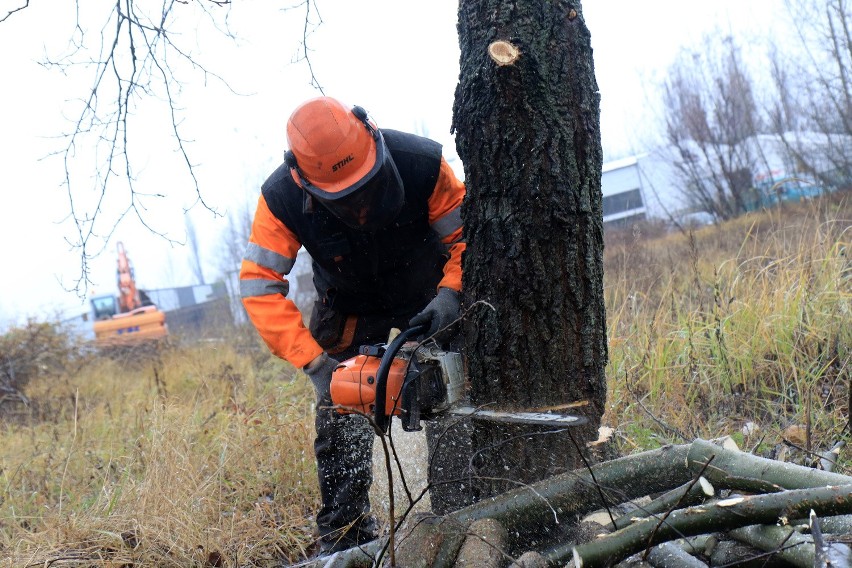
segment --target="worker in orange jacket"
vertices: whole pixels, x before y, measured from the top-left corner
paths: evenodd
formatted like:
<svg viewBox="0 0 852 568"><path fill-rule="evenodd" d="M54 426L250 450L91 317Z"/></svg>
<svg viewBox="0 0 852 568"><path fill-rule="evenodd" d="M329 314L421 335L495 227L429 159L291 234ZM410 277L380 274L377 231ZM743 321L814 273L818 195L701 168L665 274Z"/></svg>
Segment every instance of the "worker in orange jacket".
<svg viewBox="0 0 852 568"><path fill-rule="evenodd" d="M358 346L385 342L390 329L428 324L427 336L448 328L459 316L459 292L461 288L461 255L465 248L460 208L466 190L442 155L441 145L429 139L393 130L379 129L360 106L348 107L330 96L308 100L295 109L287 124L288 151L283 162L263 184L240 275L241 298L250 318L273 353L305 371L318 393L315 450L322 504L317 516L321 553L330 553L375 539L377 527L370 514L368 492L372 479L373 430L362 416L340 414L332 410L329 390L332 373L339 362L357 354ZM297 306L286 297L289 289L287 277L302 246L310 253L318 298L306 329Z"/></svg>

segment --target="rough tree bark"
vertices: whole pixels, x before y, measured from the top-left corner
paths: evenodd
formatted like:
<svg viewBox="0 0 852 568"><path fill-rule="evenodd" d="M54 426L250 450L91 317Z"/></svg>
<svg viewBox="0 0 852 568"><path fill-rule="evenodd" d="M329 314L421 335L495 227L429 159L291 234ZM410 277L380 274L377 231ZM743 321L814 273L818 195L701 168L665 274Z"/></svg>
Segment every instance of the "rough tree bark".
<svg viewBox="0 0 852 568"><path fill-rule="evenodd" d="M601 179L602 154L599 127L599 95L594 73L591 44L579 1L461 0L459 9L460 79L455 98L453 123L458 151L464 163L467 195L463 210L467 251L463 259L465 308L473 306L463 324L472 404L510 410L553 409L585 401L565 412L586 415L589 424L568 431L475 422L470 430L473 450L466 482L474 481L473 500L582 466L575 448L596 437L605 401L605 367L607 360L602 258L603 246Z"/></svg>

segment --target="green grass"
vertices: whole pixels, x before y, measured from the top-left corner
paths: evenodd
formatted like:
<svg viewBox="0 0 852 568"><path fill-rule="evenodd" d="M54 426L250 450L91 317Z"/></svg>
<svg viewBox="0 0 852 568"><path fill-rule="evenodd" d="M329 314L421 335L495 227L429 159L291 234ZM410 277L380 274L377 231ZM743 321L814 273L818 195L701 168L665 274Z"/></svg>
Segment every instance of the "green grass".
<svg viewBox="0 0 852 568"><path fill-rule="evenodd" d="M53 565L72 566L267 566L304 556L313 542L313 514L318 502L313 455L312 389L305 376L272 357L249 330L227 342L117 354L112 357L78 357L63 364L31 364L25 392L32 402L0 421L0 566ZM768 456L790 441L804 450L821 450L848 436L850 357L852 346L852 206L840 200L791 206L687 234L653 235L650 227L623 235L609 235L605 255L605 282L610 350L607 424L615 428L618 448L625 453L693 439L732 435L740 445ZM794 458L807 463L808 452L798 450ZM745 423L753 423L752 432L743 433Z"/></svg>

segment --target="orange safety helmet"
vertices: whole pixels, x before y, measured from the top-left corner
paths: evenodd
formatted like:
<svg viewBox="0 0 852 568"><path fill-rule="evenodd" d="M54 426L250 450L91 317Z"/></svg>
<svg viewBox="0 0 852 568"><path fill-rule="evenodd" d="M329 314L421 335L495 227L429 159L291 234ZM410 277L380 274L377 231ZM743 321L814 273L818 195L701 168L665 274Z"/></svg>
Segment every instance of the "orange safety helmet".
<svg viewBox="0 0 852 568"><path fill-rule="evenodd" d="M367 112L359 106L349 109L336 99L329 97L318 97L305 102L295 109L287 122L287 138L290 149L284 158L296 183L304 189L344 223L356 229L375 231L389 224L400 211L404 201L404 193L401 179L380 131L368 118Z"/></svg>

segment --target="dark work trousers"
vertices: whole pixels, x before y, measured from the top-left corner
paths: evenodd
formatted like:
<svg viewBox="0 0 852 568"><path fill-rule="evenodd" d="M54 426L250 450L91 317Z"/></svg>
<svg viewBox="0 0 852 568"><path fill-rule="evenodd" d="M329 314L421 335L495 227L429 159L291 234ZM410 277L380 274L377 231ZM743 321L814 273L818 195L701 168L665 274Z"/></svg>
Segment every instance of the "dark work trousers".
<svg viewBox="0 0 852 568"><path fill-rule="evenodd" d="M329 384L317 388L316 430L315 451L322 505L317 515L317 524L321 539L326 543L337 542L340 547L349 547L372 540L376 535L375 523L370 516L369 490L372 482L372 449L375 435L372 426L364 417L355 414L343 415L331 408ZM310 326L312 334L334 359L342 361L357 355L360 345L386 344L390 328L407 329L409 320L417 311L398 317L350 316L349 327L345 325L346 317L330 315L328 309L321 305L315 307Z"/></svg>

